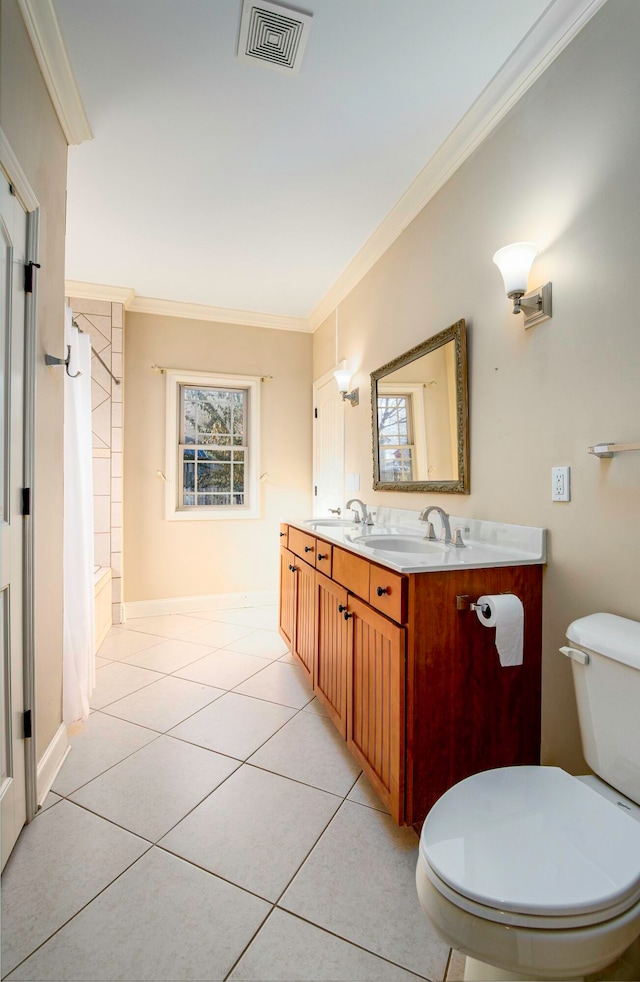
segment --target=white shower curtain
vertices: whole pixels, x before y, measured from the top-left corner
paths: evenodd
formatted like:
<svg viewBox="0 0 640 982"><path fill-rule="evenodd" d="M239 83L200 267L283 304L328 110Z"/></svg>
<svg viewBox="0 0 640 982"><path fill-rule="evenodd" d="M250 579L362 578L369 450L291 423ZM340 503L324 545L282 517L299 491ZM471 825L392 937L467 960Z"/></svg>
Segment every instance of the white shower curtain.
<svg viewBox="0 0 640 982"><path fill-rule="evenodd" d="M65 307L65 340L71 351L70 363L65 379L64 466L63 675L63 718L66 725L89 716L89 700L95 681L94 549L91 394L91 339L72 325L72 310Z"/></svg>

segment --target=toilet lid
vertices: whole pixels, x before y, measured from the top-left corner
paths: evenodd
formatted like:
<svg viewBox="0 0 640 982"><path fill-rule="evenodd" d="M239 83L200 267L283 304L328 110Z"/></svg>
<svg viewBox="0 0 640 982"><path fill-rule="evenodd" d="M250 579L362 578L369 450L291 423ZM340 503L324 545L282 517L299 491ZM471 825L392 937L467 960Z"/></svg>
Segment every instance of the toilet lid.
<svg viewBox="0 0 640 982"><path fill-rule="evenodd" d="M618 907L626 901L630 907L640 896L640 824L589 787L556 767L519 766L496 769L471 776L446 792L429 812L423 827L420 843L422 856L440 878L458 894L491 908L541 915L566 916Z"/></svg>

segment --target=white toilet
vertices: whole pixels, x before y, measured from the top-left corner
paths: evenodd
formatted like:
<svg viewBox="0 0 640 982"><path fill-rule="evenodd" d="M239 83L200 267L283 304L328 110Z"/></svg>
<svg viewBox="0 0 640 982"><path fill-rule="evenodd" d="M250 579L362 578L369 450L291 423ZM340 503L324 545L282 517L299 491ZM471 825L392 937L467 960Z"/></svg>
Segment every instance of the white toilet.
<svg viewBox="0 0 640 982"><path fill-rule="evenodd" d="M566 634L571 645L560 650L571 658L585 759L599 777L573 777L559 768L527 766L500 768L473 775L447 791L429 812L422 830L416 876L418 896L423 909L443 939L467 955L464 980L640 980L640 623L601 612L572 622Z"/></svg>

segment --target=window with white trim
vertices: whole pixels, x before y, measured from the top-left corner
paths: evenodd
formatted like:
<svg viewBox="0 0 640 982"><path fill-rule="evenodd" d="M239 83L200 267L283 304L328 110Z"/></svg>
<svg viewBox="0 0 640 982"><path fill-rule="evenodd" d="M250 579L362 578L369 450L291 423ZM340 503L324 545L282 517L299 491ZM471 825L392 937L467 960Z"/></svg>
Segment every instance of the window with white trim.
<svg viewBox="0 0 640 982"><path fill-rule="evenodd" d="M380 480L397 482L414 481L414 446L412 419L412 401L410 395L399 393L378 396L378 423L380 466Z"/></svg>
<svg viewBox="0 0 640 982"><path fill-rule="evenodd" d="M378 382L378 428L380 480L396 483L425 479L428 473L423 388L422 383L392 383Z"/></svg>
<svg viewBox="0 0 640 982"><path fill-rule="evenodd" d="M202 519L209 520L259 517L259 410L260 378L246 378L168 371L167 376L167 519Z"/></svg>

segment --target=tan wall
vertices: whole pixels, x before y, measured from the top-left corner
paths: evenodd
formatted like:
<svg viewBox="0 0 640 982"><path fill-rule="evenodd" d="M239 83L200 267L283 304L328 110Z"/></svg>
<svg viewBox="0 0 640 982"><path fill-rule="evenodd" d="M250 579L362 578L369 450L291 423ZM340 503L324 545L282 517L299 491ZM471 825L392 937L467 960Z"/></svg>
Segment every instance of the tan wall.
<svg viewBox="0 0 640 982"><path fill-rule="evenodd" d="M36 753L39 761L59 726L62 716L62 537L63 503L63 372L58 368L47 368L44 364L44 353L63 354L64 258L67 144L54 112L15 0L1 0L1 48L0 123L40 204L40 259L42 267L38 274L38 335L35 510L35 545Z"/></svg>
<svg viewBox="0 0 640 982"><path fill-rule="evenodd" d="M289 517L311 514L311 336L299 333L163 317L128 312L126 324L125 365L125 396L127 407L124 435L124 555L126 570L125 602L177 597L277 589L278 563L278 522ZM165 485L156 472L165 470L165 376L150 369L155 364L168 368L241 375L272 375L274 379L261 384L261 450L260 473L269 475L261 486L262 511L260 520L170 521L165 520Z"/></svg>
<svg viewBox="0 0 640 982"><path fill-rule="evenodd" d="M640 196L638 192L640 58L640 4L627 0L606 4L488 139L438 193L340 307L341 354L357 372L351 384L360 387L360 407L346 413L346 471L361 473L362 496L370 503L418 509L433 502L456 514L548 527L550 555L545 578L543 677L543 758L575 770L583 767L569 664L557 651L570 620L595 611L609 611L640 620L640 452L601 461L587 454L586 447L603 440L640 441L640 327L631 291L637 286L640 263ZM471 495L457 496L366 492L371 488L369 372L464 316L469 326ZM537 241L542 253L532 268L531 286L553 280L553 319L526 332L512 313L491 255L502 245L522 239ZM333 316L314 335L314 378L332 368ZM550 502L552 465L571 465L572 502Z"/></svg>

